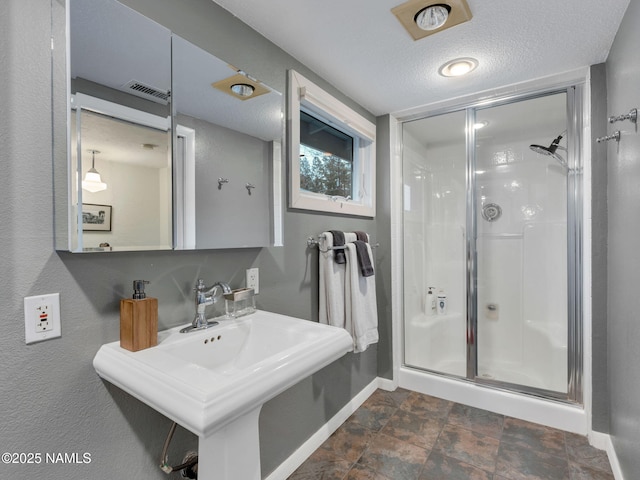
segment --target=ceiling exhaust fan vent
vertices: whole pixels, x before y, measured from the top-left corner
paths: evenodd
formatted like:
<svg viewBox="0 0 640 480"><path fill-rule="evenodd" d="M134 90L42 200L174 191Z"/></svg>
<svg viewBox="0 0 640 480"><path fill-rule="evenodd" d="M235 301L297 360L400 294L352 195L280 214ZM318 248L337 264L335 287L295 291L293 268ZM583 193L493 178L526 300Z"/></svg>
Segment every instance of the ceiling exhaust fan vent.
<svg viewBox="0 0 640 480"><path fill-rule="evenodd" d="M170 95L169 91L164 91L157 88L145 84L136 80L131 80L122 87L129 93L167 106Z"/></svg>

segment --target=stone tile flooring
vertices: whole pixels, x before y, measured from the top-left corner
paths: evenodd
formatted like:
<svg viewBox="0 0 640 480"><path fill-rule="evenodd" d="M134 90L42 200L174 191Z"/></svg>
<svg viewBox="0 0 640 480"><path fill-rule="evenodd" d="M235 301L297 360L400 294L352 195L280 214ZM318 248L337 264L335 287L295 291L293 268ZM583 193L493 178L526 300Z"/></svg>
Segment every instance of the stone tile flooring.
<svg viewBox="0 0 640 480"><path fill-rule="evenodd" d="M606 453L591 447L585 437L406 390L399 389L393 392L378 390L302 465L290 476L289 480L492 480L614 480Z"/></svg>

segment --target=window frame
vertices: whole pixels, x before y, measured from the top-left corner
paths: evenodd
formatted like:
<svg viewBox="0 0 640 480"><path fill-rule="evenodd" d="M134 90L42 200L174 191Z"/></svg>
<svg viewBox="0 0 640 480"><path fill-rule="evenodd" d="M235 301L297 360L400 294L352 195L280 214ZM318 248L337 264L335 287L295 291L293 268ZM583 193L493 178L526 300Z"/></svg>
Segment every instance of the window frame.
<svg viewBox="0 0 640 480"><path fill-rule="evenodd" d="M299 73L289 69L287 121L289 168L289 207L295 209L309 210L348 215L375 217L375 158L376 126ZM300 110L355 138L354 139L353 180L354 199L350 199L305 191L300 188Z"/></svg>

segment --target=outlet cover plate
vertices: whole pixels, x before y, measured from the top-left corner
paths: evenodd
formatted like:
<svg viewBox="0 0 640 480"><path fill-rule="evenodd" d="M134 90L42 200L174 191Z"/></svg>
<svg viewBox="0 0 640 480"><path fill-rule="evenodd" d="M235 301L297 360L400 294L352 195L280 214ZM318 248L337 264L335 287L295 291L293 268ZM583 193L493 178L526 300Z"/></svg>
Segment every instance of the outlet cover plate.
<svg viewBox="0 0 640 480"><path fill-rule="evenodd" d="M53 294L25 297L24 302L25 330L25 343L29 344L60 337L61 335L60 312L59 293Z"/></svg>
<svg viewBox="0 0 640 480"><path fill-rule="evenodd" d="M259 294L259 268L251 268L246 270L246 284L247 288L251 288L254 289L254 294Z"/></svg>

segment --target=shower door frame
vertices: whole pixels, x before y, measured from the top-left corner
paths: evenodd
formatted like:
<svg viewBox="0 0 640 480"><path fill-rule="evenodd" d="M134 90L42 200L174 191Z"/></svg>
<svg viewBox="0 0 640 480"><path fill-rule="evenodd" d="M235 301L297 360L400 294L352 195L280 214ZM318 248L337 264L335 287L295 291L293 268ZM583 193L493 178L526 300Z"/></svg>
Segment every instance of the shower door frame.
<svg viewBox="0 0 640 480"><path fill-rule="evenodd" d="M484 386L571 404L583 405L583 313L582 308L583 294L582 275L583 235L582 148L582 139L585 89L584 82L575 81L563 85L510 95L501 96L496 98L444 109L433 110L399 120L400 133L404 123L411 121L462 111L466 112L466 237L465 253L466 273L466 341L467 365L466 378L431 370L419 368L438 375L454 378ZM478 209L476 199L477 188L476 175L476 142L474 125L477 110L528 100L565 92L567 101L567 161L569 168L567 175L567 320L568 335L567 340L567 367L568 373L566 393L484 378L477 376L478 360L477 339L478 332L477 251L476 246ZM416 367L405 365L403 358L402 364L410 368Z"/></svg>

